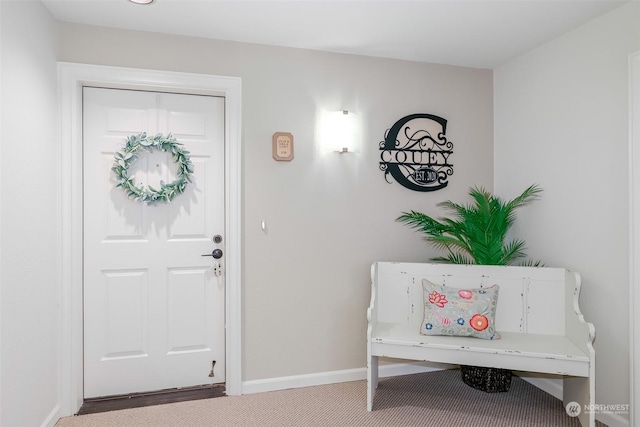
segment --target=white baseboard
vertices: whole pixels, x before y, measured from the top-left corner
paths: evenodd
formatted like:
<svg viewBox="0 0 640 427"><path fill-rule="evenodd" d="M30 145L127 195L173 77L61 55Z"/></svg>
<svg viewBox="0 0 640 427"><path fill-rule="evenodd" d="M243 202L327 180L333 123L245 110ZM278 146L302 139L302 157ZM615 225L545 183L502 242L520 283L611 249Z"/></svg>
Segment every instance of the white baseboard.
<svg viewBox="0 0 640 427"><path fill-rule="evenodd" d="M618 414L596 414L596 419L609 427L629 427L630 423L628 417Z"/></svg>
<svg viewBox="0 0 640 427"><path fill-rule="evenodd" d="M563 400L563 385L562 378L557 376L547 376L543 374L538 374L527 372L514 371L513 373L525 381L546 392L558 399Z"/></svg>
<svg viewBox="0 0 640 427"><path fill-rule="evenodd" d="M345 382L362 380L366 379L367 372L365 367L345 370L324 372L310 374L245 381L242 385L242 394L248 394L305 387ZM438 370L445 369L450 365L434 364L430 364L419 362L386 363L382 360L379 367L379 377L387 377L433 371Z"/></svg>
<svg viewBox="0 0 640 427"><path fill-rule="evenodd" d="M245 381L242 384L242 394L249 394L289 389L337 383L361 380L366 378L366 367L346 370L324 372L283 377L270 378L266 379Z"/></svg>
<svg viewBox="0 0 640 427"><path fill-rule="evenodd" d="M51 427L55 426L55 425L62 416L61 410L61 406L57 404L45 419L40 425L40 427Z"/></svg>
<svg viewBox="0 0 640 427"><path fill-rule="evenodd" d="M304 387L336 383L362 380L366 379L366 368L355 368L346 370L323 372L310 374L245 381L242 385L242 394L248 394ZM393 359L382 359L379 366L379 377L389 377L427 372L453 368L456 365L438 364L425 362L403 361L397 361ZM549 378L524 372L515 372L521 378L555 397L562 400L562 380L558 378Z"/></svg>

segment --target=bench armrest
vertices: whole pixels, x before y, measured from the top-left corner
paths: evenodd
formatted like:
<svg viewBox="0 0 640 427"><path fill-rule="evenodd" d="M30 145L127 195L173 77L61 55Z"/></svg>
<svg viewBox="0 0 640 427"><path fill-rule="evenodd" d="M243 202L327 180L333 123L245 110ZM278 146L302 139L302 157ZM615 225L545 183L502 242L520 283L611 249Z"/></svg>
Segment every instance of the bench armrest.
<svg viewBox="0 0 640 427"><path fill-rule="evenodd" d="M581 290L581 278L578 273L566 270L566 274L565 319L565 335L581 350L593 360L595 353L593 342L595 338L595 328L593 324L586 321L579 307L579 298Z"/></svg>

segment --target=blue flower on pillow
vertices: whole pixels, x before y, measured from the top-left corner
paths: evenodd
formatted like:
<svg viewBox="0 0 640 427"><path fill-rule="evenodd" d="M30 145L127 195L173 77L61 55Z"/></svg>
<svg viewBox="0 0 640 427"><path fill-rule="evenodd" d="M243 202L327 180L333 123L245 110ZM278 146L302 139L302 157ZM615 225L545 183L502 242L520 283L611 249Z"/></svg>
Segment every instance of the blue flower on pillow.
<svg viewBox="0 0 640 427"><path fill-rule="evenodd" d="M459 325L463 325L465 324L465 320L463 318L459 318L458 317L457 322Z"/></svg>
<svg viewBox="0 0 640 427"><path fill-rule="evenodd" d="M431 330L433 328L433 324L429 323L426 323L425 327L427 330Z"/></svg>

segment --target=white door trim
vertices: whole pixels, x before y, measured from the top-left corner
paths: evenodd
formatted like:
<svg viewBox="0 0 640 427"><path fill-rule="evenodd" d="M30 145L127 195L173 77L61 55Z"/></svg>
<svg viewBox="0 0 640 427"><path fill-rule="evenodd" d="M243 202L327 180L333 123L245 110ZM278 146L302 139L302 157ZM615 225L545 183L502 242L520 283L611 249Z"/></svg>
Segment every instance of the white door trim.
<svg viewBox="0 0 640 427"><path fill-rule="evenodd" d="M630 278L629 282L630 350L630 425L636 425L640 420L640 308L640 258L640 50L629 56L629 181L630 232L629 269Z"/></svg>
<svg viewBox="0 0 640 427"><path fill-rule="evenodd" d="M241 78L230 77L69 63L58 63L59 81L61 135L59 146L61 155L60 218L62 264L60 273L62 281L60 300L61 342L60 392L64 414L75 414L83 402L82 267L82 87L89 85L116 88L123 88L225 96L225 226L226 248L225 265L226 287L226 394L235 395L242 394L241 361L241 244L242 240L241 217L242 210L241 185Z"/></svg>

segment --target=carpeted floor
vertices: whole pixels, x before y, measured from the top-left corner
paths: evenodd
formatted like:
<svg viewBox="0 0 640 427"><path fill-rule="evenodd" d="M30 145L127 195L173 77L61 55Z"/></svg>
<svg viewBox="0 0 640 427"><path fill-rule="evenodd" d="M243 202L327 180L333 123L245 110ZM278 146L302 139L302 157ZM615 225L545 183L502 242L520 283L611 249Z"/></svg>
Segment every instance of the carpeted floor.
<svg viewBox="0 0 640 427"><path fill-rule="evenodd" d="M56 427L166 427L223 426L297 427L326 426L407 427L411 426L434 427L521 427L569 427L580 427L578 419L567 416L561 401L514 376L510 390L505 393L486 393L472 388L463 383L458 370L450 370L381 379L374 403L374 412L366 412L366 381L360 381L239 396L232 396L63 418L57 423Z"/></svg>

